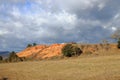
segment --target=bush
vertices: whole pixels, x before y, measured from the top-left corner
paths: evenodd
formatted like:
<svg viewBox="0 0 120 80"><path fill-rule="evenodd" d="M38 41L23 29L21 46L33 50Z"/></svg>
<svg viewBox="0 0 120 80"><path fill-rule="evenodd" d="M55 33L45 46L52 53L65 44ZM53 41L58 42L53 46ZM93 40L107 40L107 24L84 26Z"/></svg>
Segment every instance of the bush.
<svg viewBox="0 0 120 80"><path fill-rule="evenodd" d="M18 62L23 60L15 54L17 53L15 53L14 51L10 53L8 58L6 59L8 63L9 62Z"/></svg>
<svg viewBox="0 0 120 80"><path fill-rule="evenodd" d="M68 44L64 46L62 50L63 55L67 57L78 56L82 53L82 50L78 47L72 45L72 44Z"/></svg>
<svg viewBox="0 0 120 80"><path fill-rule="evenodd" d="M32 47L32 44L28 44L27 47L28 49L28 47Z"/></svg>
<svg viewBox="0 0 120 80"><path fill-rule="evenodd" d="M28 43L27 48L29 47L32 47L38 45L35 43L31 44L29 44Z"/></svg>
<svg viewBox="0 0 120 80"><path fill-rule="evenodd" d="M0 61L4 60L3 59L2 55L1 57L0 55Z"/></svg>
<svg viewBox="0 0 120 80"><path fill-rule="evenodd" d="M118 45L117 46L119 50L120 48L120 38L118 41Z"/></svg>
<svg viewBox="0 0 120 80"><path fill-rule="evenodd" d="M38 44L34 43L33 42L33 46L36 46Z"/></svg>

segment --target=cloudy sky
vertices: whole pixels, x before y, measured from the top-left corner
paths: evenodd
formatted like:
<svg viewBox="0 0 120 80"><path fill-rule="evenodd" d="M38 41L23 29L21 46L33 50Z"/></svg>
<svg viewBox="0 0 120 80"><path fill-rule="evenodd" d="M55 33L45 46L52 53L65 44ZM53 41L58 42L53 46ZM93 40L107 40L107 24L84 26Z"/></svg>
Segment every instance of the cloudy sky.
<svg viewBox="0 0 120 80"><path fill-rule="evenodd" d="M33 43L35 42L41 44L61 43L74 41L75 42L80 42L95 43L99 42L104 39L109 39L110 35L118 28L120 27L120 0L0 0L0 51L8 50L9 51L14 51L12 50L18 51L23 49L29 43Z"/></svg>

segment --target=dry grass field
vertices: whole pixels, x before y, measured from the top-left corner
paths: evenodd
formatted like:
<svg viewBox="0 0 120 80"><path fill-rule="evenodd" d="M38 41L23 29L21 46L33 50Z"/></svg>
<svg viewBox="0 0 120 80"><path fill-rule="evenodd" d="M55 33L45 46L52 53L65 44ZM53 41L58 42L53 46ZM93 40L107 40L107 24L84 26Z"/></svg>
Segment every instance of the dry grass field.
<svg viewBox="0 0 120 80"><path fill-rule="evenodd" d="M0 64L0 78L5 78L1 80L120 80L120 54L114 54L116 55L111 55L93 56L82 56L75 58L64 59L58 60L52 60L34 61L23 62L15 63L4 63Z"/></svg>

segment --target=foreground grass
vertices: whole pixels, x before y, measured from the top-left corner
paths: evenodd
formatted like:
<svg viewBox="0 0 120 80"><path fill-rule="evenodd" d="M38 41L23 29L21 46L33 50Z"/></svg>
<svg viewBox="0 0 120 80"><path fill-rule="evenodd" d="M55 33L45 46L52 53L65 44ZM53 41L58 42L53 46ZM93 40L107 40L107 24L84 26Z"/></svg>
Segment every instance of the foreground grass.
<svg viewBox="0 0 120 80"><path fill-rule="evenodd" d="M106 56L108 55L103 56L91 57L82 57L69 59L57 60L39 61L26 62L14 63L10 63L0 64L0 77L3 78L8 78L8 80L120 80L120 54L116 54L118 55L112 55Z"/></svg>

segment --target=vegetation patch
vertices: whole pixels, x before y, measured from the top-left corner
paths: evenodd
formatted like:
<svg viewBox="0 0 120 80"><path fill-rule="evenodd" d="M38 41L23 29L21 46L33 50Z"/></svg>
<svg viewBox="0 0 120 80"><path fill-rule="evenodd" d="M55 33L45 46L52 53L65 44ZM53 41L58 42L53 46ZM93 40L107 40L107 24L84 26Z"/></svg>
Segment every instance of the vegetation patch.
<svg viewBox="0 0 120 80"><path fill-rule="evenodd" d="M62 51L63 55L67 57L78 56L82 53L82 51L79 47L75 46L74 46L71 44L67 44L63 47Z"/></svg>

